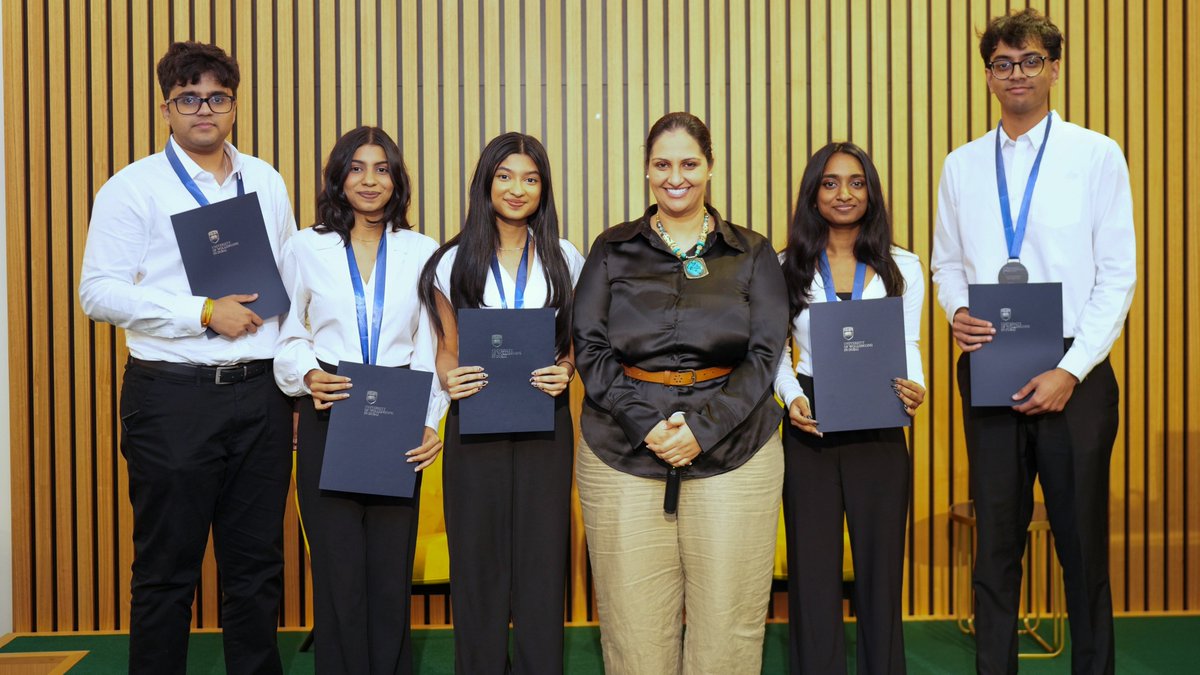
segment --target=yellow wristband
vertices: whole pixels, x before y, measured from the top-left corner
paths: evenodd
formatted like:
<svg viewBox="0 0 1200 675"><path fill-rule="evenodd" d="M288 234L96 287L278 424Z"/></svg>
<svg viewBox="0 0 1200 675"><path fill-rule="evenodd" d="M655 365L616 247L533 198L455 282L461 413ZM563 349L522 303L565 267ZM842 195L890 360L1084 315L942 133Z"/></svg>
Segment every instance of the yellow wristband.
<svg viewBox="0 0 1200 675"><path fill-rule="evenodd" d="M200 322L202 327L207 327L210 323L214 307L214 301L210 298L206 298L203 307Z"/></svg>

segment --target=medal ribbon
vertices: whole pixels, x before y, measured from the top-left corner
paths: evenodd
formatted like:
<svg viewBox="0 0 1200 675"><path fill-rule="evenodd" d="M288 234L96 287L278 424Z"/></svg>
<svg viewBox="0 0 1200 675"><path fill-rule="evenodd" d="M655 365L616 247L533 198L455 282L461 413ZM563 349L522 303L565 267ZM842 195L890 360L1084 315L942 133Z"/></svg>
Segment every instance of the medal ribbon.
<svg viewBox="0 0 1200 675"><path fill-rule="evenodd" d="M1008 250L1009 260L1018 260L1026 229L1032 194L1038 176L1052 121L1052 116L1048 114L1042 143L1038 151L1026 184L1022 202L1015 227L1013 223L1008 189L1001 148L1001 139L1002 123L998 124L996 135L995 152L996 174L1001 213Z"/></svg>
<svg viewBox="0 0 1200 675"><path fill-rule="evenodd" d="M528 279L528 263L530 236L527 235L523 253L519 263L515 286L514 309L522 309L524 305L524 297ZM491 263L491 270L500 296L502 307L508 309L507 301L499 263L497 256L494 252Z"/></svg>
<svg viewBox="0 0 1200 675"><path fill-rule="evenodd" d="M208 206L210 202L197 185L192 177L188 174L173 147L174 143L170 141L166 144L165 153L174 171L184 186L201 206ZM239 197L244 195L244 186L242 176L238 171L237 176L237 193Z"/></svg>
<svg viewBox="0 0 1200 675"><path fill-rule="evenodd" d="M363 281L351 245L345 246L351 280L354 292L361 353L364 364L374 365L377 360L386 286L386 230L380 239L373 276L375 287L371 331L369 335L366 313L366 301Z"/></svg>
<svg viewBox="0 0 1200 675"><path fill-rule="evenodd" d="M837 295L829 261L826 252L822 251L820 255L819 268L827 301L834 302L841 300ZM865 283L866 267L864 262L859 261L856 265L855 275L851 298L853 300L858 300L862 298Z"/></svg>

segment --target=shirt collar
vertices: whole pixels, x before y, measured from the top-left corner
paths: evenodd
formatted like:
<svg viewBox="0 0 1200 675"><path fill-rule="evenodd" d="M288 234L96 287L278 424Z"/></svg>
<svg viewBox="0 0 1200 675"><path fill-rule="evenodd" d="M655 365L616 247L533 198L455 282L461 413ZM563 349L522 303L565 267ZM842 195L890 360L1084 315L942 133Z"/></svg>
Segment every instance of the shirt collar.
<svg viewBox="0 0 1200 675"><path fill-rule="evenodd" d="M174 139L173 133L167 141L175 148L175 153L188 175L194 179L208 172L199 166L186 151L182 149ZM230 159L231 172L229 178L239 173L243 170L242 156L230 142L224 141L224 152Z"/></svg>
<svg viewBox="0 0 1200 675"><path fill-rule="evenodd" d="M745 246L729 224L725 222L717 210L710 205L704 205L710 216L710 231L709 236L710 242L714 236L719 237L730 247L740 252L746 252ZM655 216L658 209L657 205L651 205L637 222L638 226L629 230L614 238L613 241L627 241L640 234L652 241L662 241L653 225Z"/></svg>
<svg viewBox="0 0 1200 675"><path fill-rule="evenodd" d="M1052 111L1032 128L1025 133L1015 139L1010 138L1007 133L1001 131L1001 143L1003 148L1012 147L1023 140L1028 141L1036 151L1040 148L1045 136L1045 128L1051 115L1057 120L1061 122L1055 111Z"/></svg>

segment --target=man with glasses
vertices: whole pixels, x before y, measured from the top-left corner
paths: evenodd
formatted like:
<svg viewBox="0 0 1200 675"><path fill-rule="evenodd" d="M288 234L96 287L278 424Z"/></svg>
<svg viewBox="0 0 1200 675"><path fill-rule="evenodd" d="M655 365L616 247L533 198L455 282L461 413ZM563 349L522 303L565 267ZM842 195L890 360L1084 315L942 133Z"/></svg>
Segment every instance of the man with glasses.
<svg viewBox="0 0 1200 675"><path fill-rule="evenodd" d="M262 318L245 305L256 299L255 289L214 299L192 294L170 216L255 191L276 261L283 243L296 229L283 178L267 163L239 152L227 140L236 118L238 63L214 45L177 41L157 65L157 75L165 99L159 110L172 131L163 151L134 162L114 175L96 194L78 290L84 312L93 319L124 328L129 352L121 394L122 452L127 461L134 520L134 551L130 629L130 673L185 673L192 604L211 527L221 584L221 611L227 673L280 673L281 665L276 644L278 607L282 586L282 521L290 477L291 403L275 386L271 365L280 317Z"/></svg>
<svg viewBox="0 0 1200 675"><path fill-rule="evenodd" d="M1040 480L1064 579L1070 623L1073 673L1112 673L1115 665L1108 563L1108 512L1109 464L1119 420L1117 384L1108 357L1131 304L1136 278L1134 227L1128 169L1119 145L1105 136L1067 122L1049 109L1049 90L1058 80L1063 37L1056 26L1033 9L991 20L979 45L989 88L1001 106L1000 123L983 136L955 150L946 159L940 183L932 267L939 298L963 354L957 363L978 538L974 574L977 668L980 673L1014 673L1017 669L1017 629L1022 557L1032 510L1034 480ZM971 407L970 352L987 348L996 330L990 322L972 316L968 304L968 283L1061 282L1065 353L1056 367L1034 377L1012 396L1013 407Z"/></svg>

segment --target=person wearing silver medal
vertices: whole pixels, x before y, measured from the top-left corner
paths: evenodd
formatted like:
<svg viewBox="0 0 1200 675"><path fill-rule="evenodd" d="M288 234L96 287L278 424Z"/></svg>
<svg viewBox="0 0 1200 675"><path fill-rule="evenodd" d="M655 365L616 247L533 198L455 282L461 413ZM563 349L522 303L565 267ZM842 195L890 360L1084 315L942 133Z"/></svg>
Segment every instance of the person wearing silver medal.
<svg viewBox="0 0 1200 675"><path fill-rule="evenodd" d="M884 428L822 433L810 403L814 390L811 309L813 304L902 296L905 344L907 377L888 372L899 405L912 417L925 398L919 339L925 286L922 265L916 255L893 245L893 232L879 175L870 157L853 143L832 143L814 153L802 177L786 249L780 256L789 294L792 322L791 345L799 354L794 368L791 349L782 355L774 387L790 413L784 428L785 465L784 508L788 547L789 657L791 673L845 673L846 661L842 616L843 522L847 522L853 551L858 671L865 673L904 673L906 668L902 627L903 563L910 488L910 458L904 428Z"/></svg>
<svg viewBox="0 0 1200 675"><path fill-rule="evenodd" d="M1016 673L1021 559L1032 510L1034 481L1041 483L1058 558L1062 563L1071 637L1072 670L1078 673L1114 673L1112 606L1108 567L1108 519L1109 463L1119 421L1119 390L1107 355L1122 328L1136 285L1135 235L1128 170L1120 148L1112 139L1065 121L1049 107L1049 92L1060 74L1063 36L1053 22L1032 8L991 20L979 45L988 87L1001 106L997 127L947 156L940 183L932 265L940 303L963 354L957 364L978 540L973 582L975 592L976 666L980 673ZM970 396L970 353L987 348L996 330L990 322L972 316L968 304L968 283L1061 282L1065 353L1057 367L1037 375L1012 395L1013 407L972 407Z"/></svg>
<svg viewBox="0 0 1200 675"><path fill-rule="evenodd" d="M396 446L418 475L411 499L322 490L320 484L331 409L349 396L350 378L335 373L339 361L435 372L435 340L429 316L416 300L418 276L438 244L412 229L406 218L412 189L398 146L381 128L364 126L345 133L335 144L325 165L323 187L317 198L318 223L294 236L285 248L281 271L293 306L282 327L274 367L275 379L285 394L299 397L296 462L296 482L302 520L309 545L313 576L315 670L319 674L412 673L414 668L409 612L422 470L433 462L442 448L436 429L449 401L434 377L426 400L422 444L415 448Z"/></svg>
<svg viewBox="0 0 1200 675"><path fill-rule="evenodd" d="M783 475L781 443L776 429L783 414L770 389L786 333L787 297L776 254L764 236L725 221L707 201L706 189L714 164L711 137L704 123L689 113L670 113L653 124L645 144L645 172L656 203L638 218L609 228L595 240L576 289L574 332L576 358L586 391L576 463L576 475L594 577L606 673L759 673Z"/></svg>

